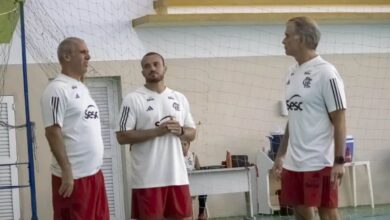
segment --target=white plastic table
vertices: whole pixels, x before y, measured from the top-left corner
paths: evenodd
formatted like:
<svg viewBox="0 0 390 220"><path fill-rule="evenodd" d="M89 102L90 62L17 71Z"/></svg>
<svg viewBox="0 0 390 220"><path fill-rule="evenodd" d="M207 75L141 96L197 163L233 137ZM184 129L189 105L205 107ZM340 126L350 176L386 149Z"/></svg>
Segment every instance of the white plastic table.
<svg viewBox="0 0 390 220"><path fill-rule="evenodd" d="M190 185L190 192L191 196L219 194L229 193L244 192L245 196L247 211L247 216L252 219L255 219L253 212L252 199L252 192L251 173L250 171L256 169L253 167L241 167L237 168L226 168L218 169L198 170L192 171L188 173Z"/></svg>
<svg viewBox="0 0 390 220"><path fill-rule="evenodd" d="M353 203L355 208L357 206L357 202L356 183L356 167L359 166L363 166L365 169L367 176L368 185L371 203L371 207L373 208L375 207L373 191L371 175L370 166L370 162L368 161L355 161L357 162L353 162L345 163L345 167L348 169L351 174L351 179L353 194Z"/></svg>

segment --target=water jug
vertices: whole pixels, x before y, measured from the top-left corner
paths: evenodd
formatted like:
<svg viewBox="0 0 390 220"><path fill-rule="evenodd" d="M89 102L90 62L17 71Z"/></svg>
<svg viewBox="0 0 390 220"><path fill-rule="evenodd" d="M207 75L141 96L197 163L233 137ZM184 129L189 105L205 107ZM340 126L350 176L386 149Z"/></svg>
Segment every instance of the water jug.
<svg viewBox="0 0 390 220"><path fill-rule="evenodd" d="M352 136L350 135L349 134L346 138L345 155L345 162L352 162L353 158L354 148L354 140Z"/></svg>
<svg viewBox="0 0 390 220"><path fill-rule="evenodd" d="M269 136L267 136L270 142L270 146L269 157L273 160L274 160L278 151L278 149L283 137L283 134L279 132L271 132Z"/></svg>

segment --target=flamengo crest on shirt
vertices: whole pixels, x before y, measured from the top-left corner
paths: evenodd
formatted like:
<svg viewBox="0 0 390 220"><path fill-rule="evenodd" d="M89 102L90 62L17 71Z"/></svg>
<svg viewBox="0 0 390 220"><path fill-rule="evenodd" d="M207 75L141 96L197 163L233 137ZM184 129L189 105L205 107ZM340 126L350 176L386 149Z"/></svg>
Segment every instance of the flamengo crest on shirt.
<svg viewBox="0 0 390 220"><path fill-rule="evenodd" d="M312 79L309 77L307 77L303 80L302 84L303 83L304 88L311 88L311 83Z"/></svg>
<svg viewBox="0 0 390 220"><path fill-rule="evenodd" d="M174 102L172 106L176 111L180 111L180 105L178 103Z"/></svg>

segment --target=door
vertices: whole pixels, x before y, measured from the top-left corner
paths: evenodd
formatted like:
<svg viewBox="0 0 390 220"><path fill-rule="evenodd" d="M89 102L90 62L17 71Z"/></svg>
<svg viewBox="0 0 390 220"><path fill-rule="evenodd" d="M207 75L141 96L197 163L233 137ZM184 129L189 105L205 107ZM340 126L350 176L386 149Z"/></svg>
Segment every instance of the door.
<svg viewBox="0 0 390 220"><path fill-rule="evenodd" d="M115 126L119 109L119 99L120 95L119 78L111 77L99 77L97 78L86 78L85 83L89 89L91 95L98 106L100 113L101 126L104 145L104 162L102 170L104 174L105 182L109 205L110 213L110 220L121 220L125 219L124 205L123 181L121 151L121 147L117 142L115 132Z"/></svg>

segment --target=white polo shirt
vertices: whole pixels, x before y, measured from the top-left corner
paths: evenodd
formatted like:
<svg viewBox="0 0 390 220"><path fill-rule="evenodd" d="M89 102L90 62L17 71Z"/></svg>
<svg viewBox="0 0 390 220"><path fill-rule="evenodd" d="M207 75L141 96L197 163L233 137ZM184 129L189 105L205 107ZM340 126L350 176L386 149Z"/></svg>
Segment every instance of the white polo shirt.
<svg viewBox="0 0 390 220"><path fill-rule="evenodd" d="M147 188L168 186L175 185L185 185L189 184L180 140L176 135L170 133L159 137L139 143L131 145L131 168L132 188ZM158 122L162 122L168 119L168 116L173 116L182 126L195 128L195 124L191 115L189 104L184 95L176 91L167 88L160 94L144 87L141 87L134 92L129 94L124 98L120 112L119 131L134 130L143 130L155 128L158 124Z"/></svg>
<svg viewBox="0 0 390 220"><path fill-rule="evenodd" d="M60 126L62 133L68 158L71 164L74 178L76 179L92 175L98 172L102 166L104 147L101 132L101 128L99 111L95 102L91 97L87 88L82 82L63 74L59 74L57 78L50 82L46 88L41 98L41 107L44 126L48 127L56 124ZM53 155L51 167L52 173L56 176L61 177L61 169Z"/></svg>
<svg viewBox="0 0 390 220"><path fill-rule="evenodd" d="M289 135L289 139L287 152L284 163L284 168L294 171L312 171L319 170L327 166L333 166L334 158L334 129L328 113L347 108L343 82L335 67L318 56L300 65L295 65L288 74L286 82L286 102L288 111Z"/></svg>

